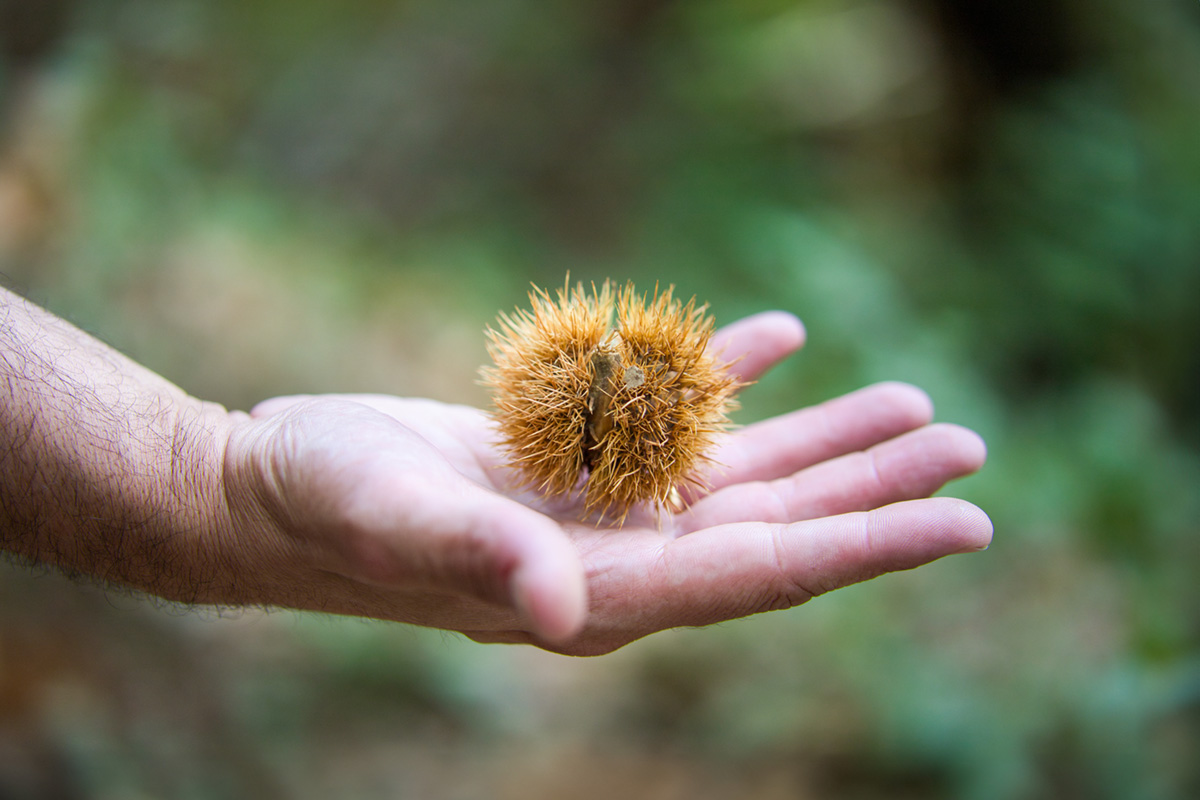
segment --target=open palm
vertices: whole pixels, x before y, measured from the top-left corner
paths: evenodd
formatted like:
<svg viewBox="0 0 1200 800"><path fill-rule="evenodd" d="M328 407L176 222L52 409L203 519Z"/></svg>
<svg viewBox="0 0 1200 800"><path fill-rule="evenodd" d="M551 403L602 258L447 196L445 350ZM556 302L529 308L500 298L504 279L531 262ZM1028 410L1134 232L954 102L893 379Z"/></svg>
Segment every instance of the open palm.
<svg viewBox="0 0 1200 800"><path fill-rule="evenodd" d="M958 426L930 424L933 409L923 392L903 384L879 384L822 404L738 429L724 437L714 459L723 466L709 478L713 490L676 515L636 509L619 529L582 521L579 499L550 499L515 491L487 415L476 409L427 401L372 395L279 398L259 405L231 443L233 474L251 478L255 491L234 493L236 514L278 526L293 582L265 589L264 602L405 621L460 631L479 641L530 643L572 654L600 654L665 628L706 624L801 604L815 595L892 570L911 568L948 554L981 549L990 541L991 523L975 506L949 498L925 499L948 481L978 470L986 455L980 437ZM775 312L753 316L716 333L712 347L749 381L803 344L803 330L793 317ZM235 501L237 497L255 497L260 514Z"/></svg>

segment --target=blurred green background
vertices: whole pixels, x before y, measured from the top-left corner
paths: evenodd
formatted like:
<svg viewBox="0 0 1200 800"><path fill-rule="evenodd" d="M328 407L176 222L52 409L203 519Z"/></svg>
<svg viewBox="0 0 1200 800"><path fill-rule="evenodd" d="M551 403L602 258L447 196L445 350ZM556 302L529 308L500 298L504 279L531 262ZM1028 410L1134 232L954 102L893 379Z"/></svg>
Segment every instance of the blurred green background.
<svg viewBox="0 0 1200 800"><path fill-rule="evenodd" d="M984 506L997 524L992 549L837 592L798 609L700 631L668 632L591 662L466 642L450 634L312 615L183 611L7 566L0 581L0 798L809 798L1188 798L1200 795L1200 5L1194 0L803 0L462 0L239 0L0 0L0 272L5 282L202 396L241 408L278 393L367 390L482 404L483 326L523 301L529 285L608 278L667 283L710 304L720 323L771 307L798 313L810 330L807 348L743 395L742 422L810 404L879 379L911 380L932 394L941 418L978 429L990 443L989 466L951 490Z"/></svg>

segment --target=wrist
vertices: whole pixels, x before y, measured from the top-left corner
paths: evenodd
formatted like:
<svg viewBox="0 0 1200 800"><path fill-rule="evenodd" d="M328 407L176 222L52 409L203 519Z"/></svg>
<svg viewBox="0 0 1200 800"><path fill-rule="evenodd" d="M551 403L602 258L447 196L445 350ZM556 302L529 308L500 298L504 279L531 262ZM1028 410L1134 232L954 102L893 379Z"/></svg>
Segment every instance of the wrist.
<svg viewBox="0 0 1200 800"><path fill-rule="evenodd" d="M204 446L216 465L217 484L200 503L206 515L203 533L196 541L206 559L219 566L209 592L199 602L226 605L310 607L313 599L303 595L319 573L296 534L298 522L285 514L286 501L273 471L276 463L272 446L275 421L254 419L242 412L226 413L222 422L199 433Z"/></svg>
<svg viewBox="0 0 1200 800"><path fill-rule="evenodd" d="M105 582L117 583L179 602L217 602L235 576L218 545L229 528L222 478L224 443L235 418L219 406L203 403L75 328L15 296L0 289L0 458L0 547L20 558Z"/></svg>
<svg viewBox="0 0 1200 800"><path fill-rule="evenodd" d="M186 603L233 605L241 603L249 564L242 552L245 548L244 530L236 522L226 477L227 450L232 433L244 415L215 405L197 402L178 409L170 426L172 439L169 454L160 449L148 474L161 476L157 501L167 523L161 534L172 542L174 565L165 565L156 585L138 587L169 600Z"/></svg>

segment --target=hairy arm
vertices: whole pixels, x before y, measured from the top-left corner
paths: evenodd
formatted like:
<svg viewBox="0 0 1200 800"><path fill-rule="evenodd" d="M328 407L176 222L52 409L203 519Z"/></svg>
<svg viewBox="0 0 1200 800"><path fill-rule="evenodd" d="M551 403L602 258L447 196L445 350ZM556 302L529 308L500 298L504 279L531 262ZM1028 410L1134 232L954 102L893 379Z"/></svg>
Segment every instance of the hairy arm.
<svg viewBox="0 0 1200 800"><path fill-rule="evenodd" d="M583 613L582 571L570 542L556 523L460 475L417 430L359 404L331 401L265 420L205 403L62 320L0 288L0 549L32 562L183 603L286 607L371 617L463 630L504 612L505 620L526 619L552 637L577 630ZM478 411L447 413L478 419Z"/></svg>
<svg viewBox="0 0 1200 800"><path fill-rule="evenodd" d="M221 474L222 443L232 419L222 408L202 402L63 321L15 295L0 288L0 496L0 547L27 560L129 586L177 601L214 601L231 593L233 577L222 564L215 544L227 517Z"/></svg>
<svg viewBox="0 0 1200 800"><path fill-rule="evenodd" d="M978 435L956 426L933 424L929 399L913 386L881 385L748 427L728 437L720 456L729 468L720 485L683 513L613 529L577 522L571 512L510 489L493 446L489 418L479 410L428 401L377 396L282 398L262 404L249 415L202 402L45 311L0 289L0 548L29 560L185 603L279 606L385 619L460 631L480 641L526 642L573 654L599 654L665 628L709 623L804 603L816 594L949 555L985 548L993 532L984 512L962 501L928 496L949 481L981 467L986 451ZM750 380L803 344L803 329L791 316L767 312L735 323L719 334L742 374Z"/></svg>
<svg viewBox="0 0 1200 800"><path fill-rule="evenodd" d="M505 620L526 619L552 637L578 628L583 611L582 573L572 545L556 523L460 475L415 429L358 404L334 401L262 421L200 400L57 317L10 292L0 289L0 549L22 559L182 603L287 607L372 617L463 630L506 611ZM478 411L451 413L477 419Z"/></svg>

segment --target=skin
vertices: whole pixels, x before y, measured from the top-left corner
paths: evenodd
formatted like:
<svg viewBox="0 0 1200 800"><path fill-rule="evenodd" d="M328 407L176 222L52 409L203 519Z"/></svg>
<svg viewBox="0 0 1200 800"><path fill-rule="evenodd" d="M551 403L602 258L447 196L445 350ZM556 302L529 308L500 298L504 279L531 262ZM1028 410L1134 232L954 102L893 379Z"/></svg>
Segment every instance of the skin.
<svg viewBox="0 0 1200 800"><path fill-rule="evenodd" d="M508 490L512 479L495 449L488 416L476 408L386 396L285 397L266 401L247 414L202 402L41 309L5 291L0 305L0 547L21 557L185 603L286 607L399 621L461 632L480 642L525 643L572 655L598 655L665 628L704 625L793 606L845 585L988 546L993 528L985 513L962 500L928 497L945 483L981 468L986 450L977 434L957 426L932 423L932 404L919 388L885 383L729 433L714 456L724 467L712 476L713 490L677 514L634 513L619 530L580 522L578 505ZM711 346L743 378L750 381L804 344L804 328L792 315L767 311L719 330Z"/></svg>

